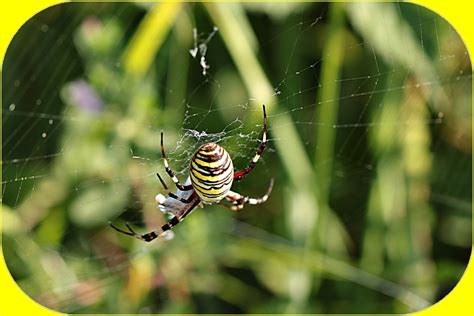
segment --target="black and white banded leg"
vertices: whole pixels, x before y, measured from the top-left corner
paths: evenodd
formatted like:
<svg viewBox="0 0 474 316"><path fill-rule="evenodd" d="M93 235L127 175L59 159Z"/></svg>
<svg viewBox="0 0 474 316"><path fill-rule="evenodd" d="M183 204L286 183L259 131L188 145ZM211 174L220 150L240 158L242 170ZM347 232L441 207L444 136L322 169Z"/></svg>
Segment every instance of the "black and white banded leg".
<svg viewBox="0 0 474 316"><path fill-rule="evenodd" d="M194 194L192 194L187 198L185 199L178 196L174 193L170 191L168 187L163 180L159 174L160 173L156 173L157 176L163 187L166 191L166 193L169 197L186 204L190 203L193 199L194 198ZM163 204L164 200L162 200L158 200L157 198L157 202L161 204ZM164 198L165 197L160 194L156 196L158 197L162 197Z"/></svg>
<svg viewBox="0 0 474 316"><path fill-rule="evenodd" d="M166 156L163 143L163 132L161 132L161 143L160 141L162 156L163 162L167 173L175 184L178 189L182 191L187 191L193 189L192 185L184 185L184 186L181 184L176 176L169 166Z"/></svg>
<svg viewBox="0 0 474 316"><path fill-rule="evenodd" d="M237 211L237 212L242 210L245 204L256 205L264 203L268 198L271 193L273 187L274 181L272 178L268 189L265 195L259 198L251 198L253 197L244 196L236 192L230 191L229 191L226 197L226 200L232 202L233 206L225 206L229 208L233 211Z"/></svg>
<svg viewBox="0 0 474 316"><path fill-rule="evenodd" d="M160 227L160 228L145 234L140 234L135 232L128 223L125 224L128 230L124 230L119 228L112 224L109 225L117 231L123 234L134 237L140 240L144 241L149 242L165 234L165 232L169 230L180 223L186 216L192 212L192 210L201 202L197 196L193 195L194 198L181 213L175 216L165 224Z"/></svg>
<svg viewBox="0 0 474 316"><path fill-rule="evenodd" d="M263 123L263 132L262 141L256 153L256 154L245 169L237 171L234 172L234 176L233 180L238 181L245 177L245 176L253 170L260 157L264 151L267 141L267 121L265 105L262 105L263 107L264 122Z"/></svg>

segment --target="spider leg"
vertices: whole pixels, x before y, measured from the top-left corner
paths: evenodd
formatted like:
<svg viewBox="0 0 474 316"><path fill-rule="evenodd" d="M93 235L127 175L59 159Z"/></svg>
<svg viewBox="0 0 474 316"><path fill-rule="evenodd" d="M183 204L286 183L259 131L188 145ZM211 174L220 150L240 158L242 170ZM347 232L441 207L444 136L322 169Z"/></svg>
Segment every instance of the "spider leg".
<svg viewBox="0 0 474 316"><path fill-rule="evenodd" d="M141 235L136 233L130 226L128 223L125 223L126 228L127 226L128 231L121 229L110 223L109 224L110 226L117 231L121 233L126 235L135 237L139 239L140 239Z"/></svg>
<svg viewBox="0 0 474 316"><path fill-rule="evenodd" d="M166 232L181 222L200 202L199 198L193 194L194 200L190 203L178 214L172 218L167 223L163 225L159 228L148 233L142 234L138 234L132 229L128 223L125 224L128 230L124 230L117 227L112 224L109 224L112 228L121 233L126 235L131 236L143 241L149 242L161 236Z"/></svg>
<svg viewBox="0 0 474 316"><path fill-rule="evenodd" d="M224 205L224 206L229 208L234 211L238 211L242 210L245 204L256 205L266 202L270 194L271 194L274 182L274 179L271 179L271 181L266 193L266 194L259 198L255 198L246 196L244 196L236 192L230 191L228 193L226 197L225 196L226 200L232 202L233 206L228 206Z"/></svg>
<svg viewBox="0 0 474 316"><path fill-rule="evenodd" d="M117 227L112 224L109 224L112 228L121 233L126 235L131 236L144 241L149 242L153 240L158 237L162 233L158 234L154 231L141 235L137 233L130 227L128 223L124 225L127 227L128 231L121 229Z"/></svg>
<svg viewBox="0 0 474 316"><path fill-rule="evenodd" d="M245 177L245 176L253 170L260 157L264 151L267 141L267 121L266 114L265 105L262 105L263 107L264 122L263 125L263 132L262 141L256 153L256 154L245 169L239 171L235 171L233 180L238 181Z"/></svg>
<svg viewBox="0 0 474 316"><path fill-rule="evenodd" d="M192 185L184 185L186 186L181 185L178 179L175 175L174 173L169 166L166 156L163 143L163 132L161 132L161 140L160 144L161 146L162 158L164 163L165 169L167 173L175 184L178 189L182 191L187 191L193 189Z"/></svg>
<svg viewBox="0 0 474 316"><path fill-rule="evenodd" d="M157 172L156 174L164 189L166 190L166 194L170 197L183 203L187 204L191 202L194 197L192 194L186 199L181 198L179 197L175 194L170 191L168 187L165 183L161 177ZM164 202L157 201L161 204ZM158 196L162 196L161 194Z"/></svg>

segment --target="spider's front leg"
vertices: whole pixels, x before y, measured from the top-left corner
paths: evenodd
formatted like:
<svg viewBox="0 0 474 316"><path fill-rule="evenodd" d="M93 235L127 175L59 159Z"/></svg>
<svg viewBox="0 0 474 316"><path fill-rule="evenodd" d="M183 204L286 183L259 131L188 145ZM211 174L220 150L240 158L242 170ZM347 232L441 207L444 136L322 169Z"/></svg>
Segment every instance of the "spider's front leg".
<svg viewBox="0 0 474 316"><path fill-rule="evenodd" d="M178 179L172 170L169 166L166 156L163 143L163 132L161 132L161 139L160 143L162 155L163 162L167 173L175 184L178 189L182 191L187 191L193 189L192 185L184 185L184 186L180 183ZM161 178L160 181L162 181Z"/></svg>
<svg viewBox="0 0 474 316"><path fill-rule="evenodd" d="M184 198L180 197L174 193L170 191L168 187L163 180L159 174L160 173L156 173L157 176L162 185L165 190L167 195L171 198L175 200L179 201L186 204L190 203L194 197L194 194L190 194L188 198ZM160 194L156 196L161 198L156 200L158 201L157 202L163 205L165 197L162 195ZM188 186L183 186L186 187Z"/></svg>
<svg viewBox="0 0 474 316"><path fill-rule="evenodd" d="M256 205L266 202L270 194L271 194L274 182L274 179L271 179L271 181L267 191L265 195L259 198L254 198L246 196L244 196L236 192L230 191L228 193L225 198L227 199L225 200L232 202L232 206L223 205L229 208L233 211L237 212L242 210L245 204Z"/></svg>
<svg viewBox="0 0 474 316"><path fill-rule="evenodd" d="M112 228L121 233L126 235L131 236L143 241L149 242L155 239L159 236L155 231L141 235L137 233L132 229L128 223L125 224L128 230L123 230L119 228L112 224L109 224Z"/></svg>

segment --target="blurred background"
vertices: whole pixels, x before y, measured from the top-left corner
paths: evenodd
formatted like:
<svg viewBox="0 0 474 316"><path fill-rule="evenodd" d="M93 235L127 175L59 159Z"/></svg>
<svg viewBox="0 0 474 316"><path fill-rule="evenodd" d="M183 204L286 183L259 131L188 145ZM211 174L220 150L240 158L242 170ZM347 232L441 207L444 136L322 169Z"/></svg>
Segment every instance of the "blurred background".
<svg viewBox="0 0 474 316"><path fill-rule="evenodd" d="M30 19L18 32L8 50L2 72L2 238L4 255L12 276L29 296L47 307L64 312L109 313L394 313L420 310L443 298L460 280L471 254L472 143L471 136L471 64L463 41L445 20L424 8L409 4L279 3L173 3L151 4L107 3L68 3L49 8ZM271 178L276 178L273 193L265 204L247 207L238 214L217 205L197 209L174 229L175 239L145 243L117 233L108 226L109 221L122 228L126 222L142 233L167 222L155 203L155 194L164 193L154 173L165 175L159 151L159 133L163 129L168 159L182 181L186 179L190 156L202 143L217 141L228 150L237 169L245 167L260 143L262 128L262 102L268 106L269 145L254 171L232 189L257 198L265 193Z"/></svg>

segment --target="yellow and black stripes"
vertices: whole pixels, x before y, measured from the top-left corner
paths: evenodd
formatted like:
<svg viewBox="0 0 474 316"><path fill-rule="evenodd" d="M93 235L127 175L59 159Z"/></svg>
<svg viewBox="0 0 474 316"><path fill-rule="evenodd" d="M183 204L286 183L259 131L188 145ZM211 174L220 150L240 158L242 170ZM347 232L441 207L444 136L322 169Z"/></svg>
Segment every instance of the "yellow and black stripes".
<svg viewBox="0 0 474 316"><path fill-rule="evenodd" d="M223 199L232 186L233 178L233 165L230 156L224 148L217 144L213 143L207 143L200 147L191 159L190 168L190 175L192 184L197 194L203 202L210 203L216 203Z"/></svg>

